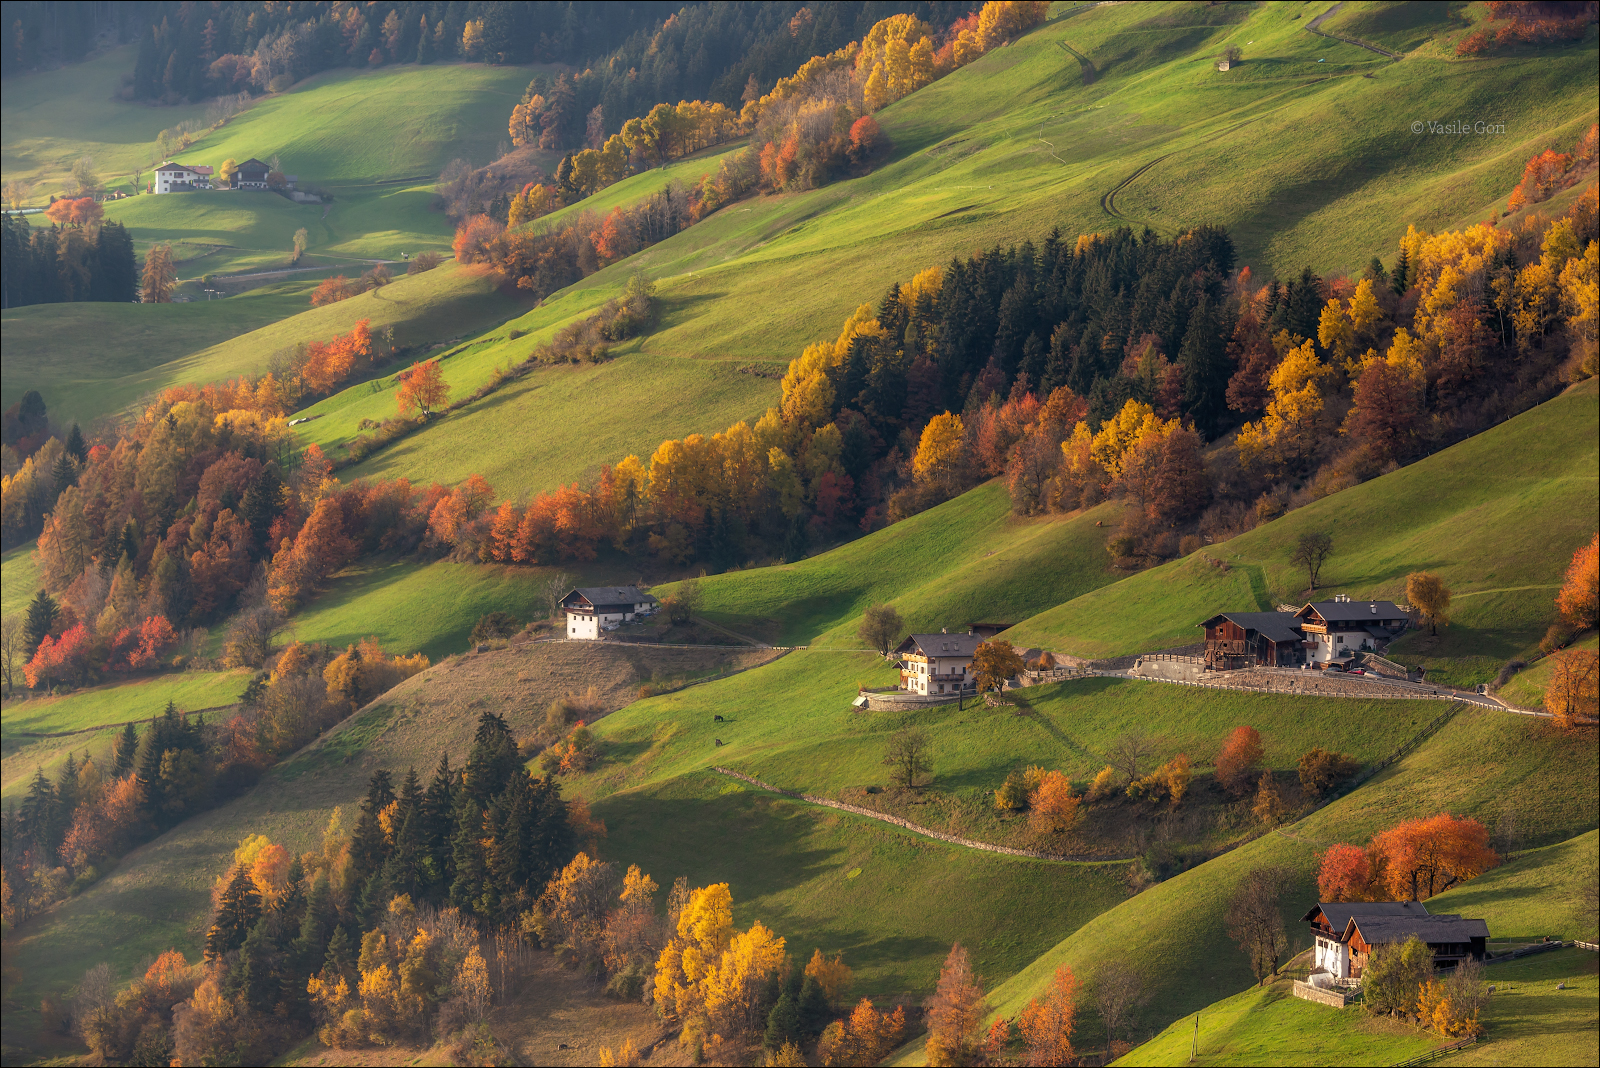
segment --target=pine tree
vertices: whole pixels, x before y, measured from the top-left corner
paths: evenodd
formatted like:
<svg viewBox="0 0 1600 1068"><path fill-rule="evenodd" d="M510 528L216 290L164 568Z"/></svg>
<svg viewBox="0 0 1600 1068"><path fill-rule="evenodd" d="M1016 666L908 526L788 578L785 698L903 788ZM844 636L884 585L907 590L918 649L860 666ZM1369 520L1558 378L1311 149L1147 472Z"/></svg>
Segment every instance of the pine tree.
<svg viewBox="0 0 1600 1068"><path fill-rule="evenodd" d="M123 732L119 735L115 745L113 769L113 777L120 779L133 770L138 751L139 741L139 734L135 723L130 721L125 726Z"/></svg>
<svg viewBox="0 0 1600 1068"><path fill-rule="evenodd" d="M1396 294L1403 296L1410 286L1410 268L1409 259L1406 251L1403 246L1399 253L1394 270L1391 276L1391 286Z"/></svg>
<svg viewBox="0 0 1600 1068"><path fill-rule="evenodd" d="M29 604L24 622L25 656L31 659L44 639L49 633L59 612L58 604L41 588Z"/></svg>
<svg viewBox="0 0 1600 1068"><path fill-rule="evenodd" d="M273 911L282 923L292 928L299 928L307 903L307 891L303 865L300 857L296 856L291 859L287 872L284 889L273 906Z"/></svg>
<svg viewBox="0 0 1600 1068"><path fill-rule="evenodd" d="M523 762L509 728L502 716L485 710L480 716L472 748L465 769L465 790L478 804L479 808L486 808L491 800L503 791L514 775L522 771Z"/></svg>
<svg viewBox="0 0 1600 1068"><path fill-rule="evenodd" d="M69 430L65 445L65 453L75 458L80 465L88 462L88 450L83 435L78 425L75 421Z"/></svg>
<svg viewBox="0 0 1600 1068"><path fill-rule="evenodd" d="M52 867L57 843L59 823L57 790L39 767L36 772L28 787L20 812L22 834L31 843L36 855L36 863Z"/></svg>
<svg viewBox="0 0 1600 1068"><path fill-rule="evenodd" d="M207 933L204 954L207 961L218 959L227 953L242 946L261 916L260 894L244 865L235 865L233 874L219 904L213 924Z"/></svg>
<svg viewBox="0 0 1600 1068"><path fill-rule="evenodd" d="M452 836L458 777L450 768L448 754L442 754L439 765L422 799L419 834L423 863L431 883L441 890L448 890L454 878Z"/></svg>
<svg viewBox="0 0 1600 1068"><path fill-rule="evenodd" d="M482 811L469 794L464 792L454 814L455 828L451 843L453 878L449 886L449 899L451 904L466 913L477 912L479 903L484 894L488 873L481 843L484 829Z"/></svg>
<svg viewBox="0 0 1600 1068"><path fill-rule="evenodd" d="M777 1050L787 1043L799 1044L801 1038L800 1015L794 1000L788 992L784 991L780 996L768 1016L762 1045L769 1050Z"/></svg>
<svg viewBox="0 0 1600 1068"><path fill-rule="evenodd" d="M802 984L797 1009L800 1027L808 1034L819 1034L828 1024L831 1011L825 992L815 976L805 974Z"/></svg>
<svg viewBox="0 0 1600 1068"><path fill-rule="evenodd" d="M354 876L359 885L379 869L387 858L388 846L379 818L384 809L395 800L390 773L385 769L379 769L371 778L367 795L362 804L356 827L352 836L351 852Z"/></svg>
<svg viewBox="0 0 1600 1068"><path fill-rule="evenodd" d="M282 989L279 974L281 953L275 948L271 934L272 923L270 917L264 917L255 922L241 944L238 962L228 970L224 990L232 999L243 1002L256 1012L264 1015L272 1013L278 1003ZM208 937L207 956L212 951Z"/></svg>
<svg viewBox="0 0 1600 1068"><path fill-rule="evenodd" d="M310 973L322 962L328 949L330 934L334 929L335 913L331 887L327 872L323 870L317 873L307 894L298 935L292 946L292 954L301 973Z"/></svg>
<svg viewBox="0 0 1600 1068"><path fill-rule="evenodd" d="M70 752L58 778L56 789L58 801L58 810L61 814L64 822L70 819L78 804L79 798L78 775L79 769L74 755Z"/></svg>

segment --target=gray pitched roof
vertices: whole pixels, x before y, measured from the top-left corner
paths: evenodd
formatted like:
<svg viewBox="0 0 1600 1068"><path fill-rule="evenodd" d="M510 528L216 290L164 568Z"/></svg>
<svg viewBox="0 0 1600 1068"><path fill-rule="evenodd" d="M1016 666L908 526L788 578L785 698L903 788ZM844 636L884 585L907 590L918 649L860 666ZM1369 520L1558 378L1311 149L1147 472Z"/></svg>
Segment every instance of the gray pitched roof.
<svg viewBox="0 0 1600 1068"><path fill-rule="evenodd" d="M653 602L657 599L633 586L608 586L606 587L583 587L574 589L561 600L564 606L573 599L575 595L584 599L596 606L629 605Z"/></svg>
<svg viewBox="0 0 1600 1068"><path fill-rule="evenodd" d="M1200 626L1205 626L1220 618L1226 619L1249 631L1253 631L1273 642L1291 642L1300 640L1304 637L1298 626L1297 618L1293 613L1269 612L1224 612L1212 617Z"/></svg>
<svg viewBox="0 0 1600 1068"><path fill-rule="evenodd" d="M1370 621L1386 619L1406 619L1406 615L1394 602L1385 600L1369 601L1333 601L1311 602L1301 610L1313 609L1326 621Z"/></svg>
<svg viewBox="0 0 1600 1068"><path fill-rule="evenodd" d="M972 656L978 647L985 639L981 636L969 633L933 633L909 635L895 651L899 653L914 653L927 656Z"/></svg>
<svg viewBox="0 0 1600 1068"><path fill-rule="evenodd" d="M1400 917L1429 915L1422 902L1319 902L1302 917L1303 922L1311 922L1319 910L1327 920L1330 928L1341 933L1353 916L1383 916Z"/></svg>
<svg viewBox="0 0 1600 1068"><path fill-rule="evenodd" d="M1359 931L1363 940L1371 946L1402 942L1414 934L1428 944L1469 942L1474 938L1489 938L1487 923L1481 919L1463 919L1459 914L1418 916L1351 916L1340 941L1348 941L1352 931Z"/></svg>

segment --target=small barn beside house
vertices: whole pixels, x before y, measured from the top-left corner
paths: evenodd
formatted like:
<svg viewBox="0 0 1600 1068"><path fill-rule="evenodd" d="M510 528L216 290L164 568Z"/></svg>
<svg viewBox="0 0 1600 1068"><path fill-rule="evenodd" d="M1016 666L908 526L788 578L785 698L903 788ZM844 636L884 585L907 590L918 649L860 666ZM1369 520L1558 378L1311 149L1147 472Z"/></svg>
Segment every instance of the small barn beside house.
<svg viewBox="0 0 1600 1068"><path fill-rule="evenodd" d="M960 694L964 692L975 692L976 683L971 664L977 648L985 640L979 633L938 633L909 635L895 650L899 658L902 691L919 695Z"/></svg>
<svg viewBox="0 0 1600 1068"><path fill-rule="evenodd" d="M210 189L213 170L211 166L197 165L187 165L168 160L156 169L153 185L153 193L160 194Z"/></svg>
<svg viewBox="0 0 1600 1068"><path fill-rule="evenodd" d="M1203 622L1206 637L1205 666L1213 670L1232 670L1257 666L1294 667L1305 664L1304 636L1299 629L1296 615L1282 612L1231 612L1218 614Z"/></svg>
<svg viewBox="0 0 1600 1068"><path fill-rule="evenodd" d="M267 178L270 171L269 165L253 157L239 164L233 179L234 189L264 190L268 189Z"/></svg>
<svg viewBox="0 0 1600 1068"><path fill-rule="evenodd" d="M1309 603L1296 613L1296 621L1305 638L1306 661L1314 666L1346 665L1357 651L1382 652L1409 624L1409 617L1392 600L1356 601L1342 595L1333 600Z"/></svg>
<svg viewBox="0 0 1600 1068"><path fill-rule="evenodd" d="M653 613L659 603L657 599L633 586L575 588L559 602L566 615L566 636L570 639L599 640L606 631L614 629L620 624Z"/></svg>
<svg viewBox="0 0 1600 1068"><path fill-rule="evenodd" d="M1373 952L1380 947L1398 945L1414 935L1429 946L1436 969L1451 968L1466 960L1483 960L1490 935L1485 920L1464 918L1458 914L1430 915L1421 902L1319 902L1302 919L1312 926L1314 938L1313 971L1325 971L1337 979L1359 979Z"/></svg>

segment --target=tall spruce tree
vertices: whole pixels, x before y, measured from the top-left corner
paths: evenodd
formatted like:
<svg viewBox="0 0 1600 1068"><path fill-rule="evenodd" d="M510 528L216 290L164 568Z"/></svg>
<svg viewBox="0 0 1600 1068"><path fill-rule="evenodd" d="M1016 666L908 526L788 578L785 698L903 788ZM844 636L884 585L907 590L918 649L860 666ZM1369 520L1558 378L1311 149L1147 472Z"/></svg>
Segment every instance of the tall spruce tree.
<svg viewBox="0 0 1600 1068"><path fill-rule="evenodd" d="M204 955L207 961L215 960L242 946L262 914L260 894L251 876L242 864L236 864L229 882L219 902L213 923L206 936Z"/></svg>

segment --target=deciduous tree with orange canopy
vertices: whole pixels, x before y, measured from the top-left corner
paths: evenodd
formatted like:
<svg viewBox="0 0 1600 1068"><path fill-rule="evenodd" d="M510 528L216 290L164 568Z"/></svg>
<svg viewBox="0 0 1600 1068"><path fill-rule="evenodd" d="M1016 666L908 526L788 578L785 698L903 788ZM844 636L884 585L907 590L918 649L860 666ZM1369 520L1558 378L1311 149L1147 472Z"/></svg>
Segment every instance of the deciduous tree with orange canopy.
<svg viewBox="0 0 1600 1068"><path fill-rule="evenodd" d="M1600 533L1587 545L1582 547L1574 555L1556 599L1556 605L1565 620L1573 626L1582 629L1593 629L1600 620Z"/></svg>
<svg viewBox="0 0 1600 1068"><path fill-rule="evenodd" d="M1078 1063L1071 1041L1075 1028L1081 984L1067 965L1061 965L1055 971L1045 992L1030 1002L1022 1012L1018 1023L1027 1051L1027 1064L1040 1066L1066 1066Z"/></svg>
<svg viewBox="0 0 1600 1068"><path fill-rule="evenodd" d="M433 409L448 402L450 389L442 374L439 362L435 359L416 363L400 375L400 387L397 393L398 409L404 414L419 409L426 418Z"/></svg>
<svg viewBox="0 0 1600 1068"><path fill-rule="evenodd" d="M1372 850L1380 860L1384 881L1389 893L1400 899L1419 901L1429 898L1498 865L1500 859L1488 843L1488 832L1477 820L1441 813L1430 818L1405 821L1373 837Z"/></svg>
<svg viewBox="0 0 1600 1068"><path fill-rule="evenodd" d="M1259 776L1259 765L1264 755L1259 732L1253 727L1241 725L1231 732L1216 761L1216 778L1230 794L1241 796L1250 789Z"/></svg>

